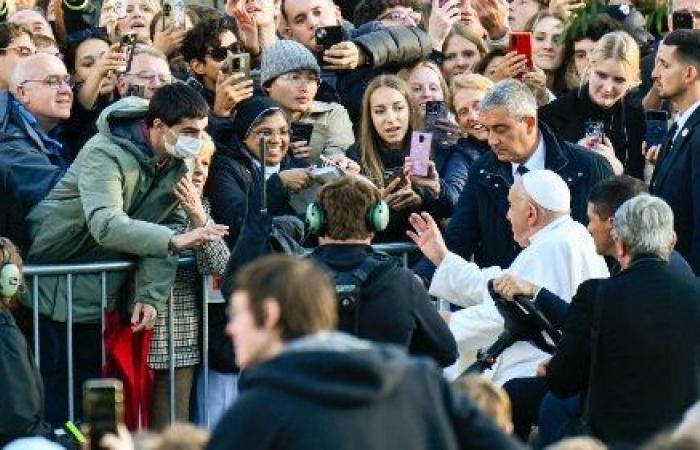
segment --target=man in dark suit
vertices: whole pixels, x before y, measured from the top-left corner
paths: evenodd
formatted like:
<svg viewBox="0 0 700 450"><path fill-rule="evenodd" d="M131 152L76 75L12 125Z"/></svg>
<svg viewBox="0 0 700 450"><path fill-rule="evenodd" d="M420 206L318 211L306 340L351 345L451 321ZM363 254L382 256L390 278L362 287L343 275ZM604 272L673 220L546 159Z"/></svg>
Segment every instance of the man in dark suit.
<svg viewBox="0 0 700 450"><path fill-rule="evenodd" d="M659 49L652 77L660 96L671 101L679 114L676 122L669 132L667 141L661 151L650 185L650 192L664 199L671 207L675 215L675 229L678 239L676 248L688 261L696 274L700 274L700 98L700 30L678 30L668 34L664 39Z"/></svg>
<svg viewBox="0 0 700 450"><path fill-rule="evenodd" d="M589 421L593 434L607 443L622 444L639 444L663 428L680 419L684 411L700 397L700 280L673 269L666 263L675 241L672 209L658 197L642 194L624 203L616 212L614 222L615 242L622 271L606 280L589 280L581 284L573 299L563 326L563 336L552 359L542 369L552 392L560 397L566 397L589 389ZM598 330L597 339L593 337L592 330Z"/></svg>
<svg viewBox="0 0 700 450"><path fill-rule="evenodd" d="M481 101L479 120L488 131L488 142L492 150L484 154L474 162L469 171L468 180L461 194L445 234L445 239L449 250L468 260L474 254L475 262L481 267L497 266L509 267L522 248L512 238L511 226L506 217L509 206L507 197L510 186L523 174L531 170L549 169L561 176L567 184L571 193L571 217L585 225L587 198L590 190L599 181L613 175L610 164L600 155L571 143L560 140L548 127L537 120L537 103L529 88L520 82L512 79L502 81L494 85ZM435 267L425 257L414 270L426 281L432 277Z"/></svg>

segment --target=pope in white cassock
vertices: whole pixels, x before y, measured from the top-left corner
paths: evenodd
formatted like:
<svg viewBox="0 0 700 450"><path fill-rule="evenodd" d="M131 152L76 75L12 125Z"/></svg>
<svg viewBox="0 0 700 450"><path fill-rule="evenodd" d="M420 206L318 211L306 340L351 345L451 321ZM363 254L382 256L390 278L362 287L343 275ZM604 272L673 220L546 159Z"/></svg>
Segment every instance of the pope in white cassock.
<svg viewBox="0 0 700 450"><path fill-rule="evenodd" d="M559 175L549 170L533 170L516 179L508 194L509 208L507 217L511 224L515 240L524 249L507 269L496 267L480 268L476 265L447 250L437 225L428 213L413 214L409 220L415 231L408 231L409 235L422 251L437 267L429 290L430 294L447 300L466 309L451 314L450 326L459 347L460 355L473 354L476 350L491 345L503 330L503 320L488 293L487 282L507 271L532 283L546 288L566 301L570 301L580 283L591 278L604 278L610 276L604 258L597 254L593 239L585 227L570 217L570 191ZM537 365L549 356L528 342L516 342L500 356L490 372L495 382L502 384L513 378L535 376Z"/></svg>

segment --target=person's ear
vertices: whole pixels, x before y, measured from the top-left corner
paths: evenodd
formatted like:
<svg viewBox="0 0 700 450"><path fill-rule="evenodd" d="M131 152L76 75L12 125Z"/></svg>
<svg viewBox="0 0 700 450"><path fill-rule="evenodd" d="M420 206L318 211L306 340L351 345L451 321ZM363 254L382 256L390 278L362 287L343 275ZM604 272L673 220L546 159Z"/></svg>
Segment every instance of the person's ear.
<svg viewBox="0 0 700 450"><path fill-rule="evenodd" d="M23 104L27 107L30 103L30 96L26 93L28 92L24 86L17 86L14 94L17 99Z"/></svg>
<svg viewBox="0 0 700 450"><path fill-rule="evenodd" d="M671 247L671 251L673 251L677 242L677 235L675 231L672 232Z"/></svg>
<svg viewBox="0 0 700 450"><path fill-rule="evenodd" d="M273 329L279 326L280 320L280 314L281 314L279 302L276 299L270 298L263 300L263 307L264 319L263 324L265 328L269 329Z"/></svg>
<svg viewBox="0 0 700 450"><path fill-rule="evenodd" d="M342 24L342 12L339 6L335 4L334 3L335 13L338 22L338 26Z"/></svg>
<svg viewBox="0 0 700 450"><path fill-rule="evenodd" d="M537 130L537 120L535 116L527 116L523 119L526 125L528 134L535 132L536 134Z"/></svg>
<svg viewBox="0 0 700 450"><path fill-rule="evenodd" d="M200 76L204 75L205 71L206 64L205 62L198 59L193 59L188 63L190 67L190 68L195 74Z"/></svg>
<svg viewBox="0 0 700 450"><path fill-rule="evenodd" d="M700 81L700 73L698 72L698 68L693 64L688 64L685 70L684 74L688 84L692 84L696 82Z"/></svg>

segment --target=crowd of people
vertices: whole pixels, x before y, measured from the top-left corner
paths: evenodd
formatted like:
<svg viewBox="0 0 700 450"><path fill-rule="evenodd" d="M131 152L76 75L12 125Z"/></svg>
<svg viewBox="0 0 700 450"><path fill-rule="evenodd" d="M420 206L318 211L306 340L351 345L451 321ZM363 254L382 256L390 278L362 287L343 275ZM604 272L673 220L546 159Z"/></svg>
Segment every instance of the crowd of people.
<svg viewBox="0 0 700 450"><path fill-rule="evenodd" d="M109 449L165 448L179 436L190 435L190 448L348 449L699 448L700 354L700 108L700 0L227 0L223 5L161 0L0 0L0 374L6 386L0 394L0 446L47 445L66 420L88 418L82 400L84 382L103 376L124 381L124 425L161 432L173 420L211 427L212 435L186 427L153 439L132 438L123 426L100 443ZM59 272L23 278L23 266L56 266L129 260L131 271ZM373 243L411 243L418 249L400 262L373 247ZM217 290L224 296L221 304L203 299Z"/></svg>

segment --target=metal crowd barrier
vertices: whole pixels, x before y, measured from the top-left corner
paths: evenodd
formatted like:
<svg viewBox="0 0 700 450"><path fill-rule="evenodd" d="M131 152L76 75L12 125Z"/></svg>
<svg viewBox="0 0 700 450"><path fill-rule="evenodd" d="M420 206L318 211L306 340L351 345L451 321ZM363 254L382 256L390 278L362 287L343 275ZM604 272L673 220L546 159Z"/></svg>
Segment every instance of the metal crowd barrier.
<svg viewBox="0 0 700 450"><path fill-rule="evenodd" d="M108 272L116 272L129 271L135 267L135 262L127 261L111 261L73 264L49 265L25 265L23 271L25 278L32 278L33 332L35 362L40 368L39 311L39 293L38 282L42 276L65 276L67 284L67 344L69 420L75 421L74 389L73 320L73 276L79 274L99 274L101 286L101 347L101 361L103 367L105 362L105 347L104 343L105 315L107 304L107 292L106 285ZM202 316L202 367L204 371L203 383L204 393L204 414L207 427L210 423L207 403L208 399L209 380L208 304L226 302L221 295L210 295L210 286L212 286L212 275L202 276L201 288L203 301ZM174 336L172 332L174 316L171 287L171 295L168 302L168 353L170 363L169 368L169 414L171 423L175 421L175 395ZM401 257L403 266L408 268L408 255L418 250L415 244L404 242L373 245L377 250ZM195 262L193 256L179 259L179 267L194 267ZM193 389L197 388L194 382Z"/></svg>

